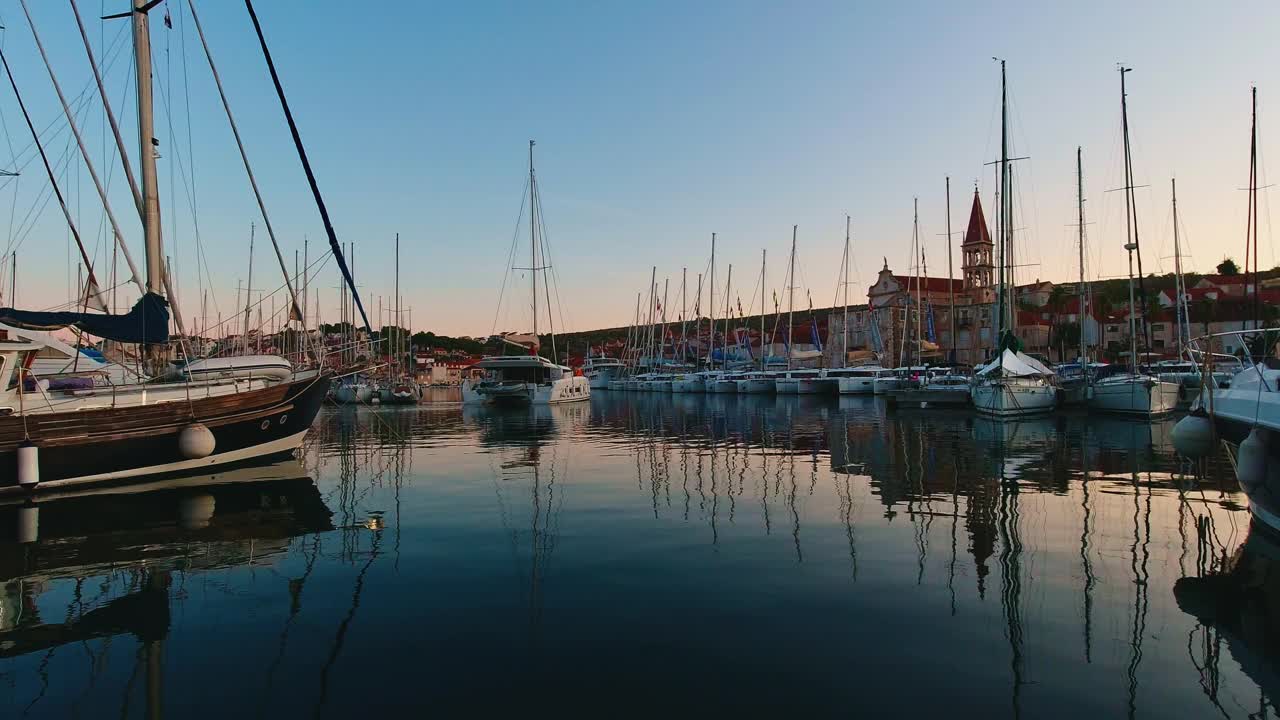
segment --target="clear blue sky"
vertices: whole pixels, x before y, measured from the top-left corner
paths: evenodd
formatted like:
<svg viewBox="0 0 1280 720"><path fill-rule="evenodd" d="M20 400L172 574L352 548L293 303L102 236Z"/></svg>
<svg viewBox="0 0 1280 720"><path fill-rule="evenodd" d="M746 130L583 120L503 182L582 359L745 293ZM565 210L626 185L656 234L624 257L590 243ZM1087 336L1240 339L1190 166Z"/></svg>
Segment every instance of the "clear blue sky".
<svg viewBox="0 0 1280 720"><path fill-rule="evenodd" d="M1123 225L1121 179L1117 61L1130 65L1130 108L1139 191L1147 267L1172 269L1168 178L1178 176L1180 212L1196 270L1243 253L1249 84L1259 84L1262 166L1279 131L1268 109L1280 92L1280 53L1269 36L1280 23L1278 3L894 3L877 7L848 3L380 3L262 1L258 10L341 240L356 243L356 269L368 304L391 294L393 234L402 236L402 286L416 326L452 334L490 333L524 179L527 141L537 139L539 179L567 320L576 329L627 323L652 266L678 285L680 269L703 270L713 230L722 238L718 283L731 261L744 306L755 285L761 247L770 250L769 287L779 288L792 224L800 225L799 281L822 306L834 298L846 212L852 215L858 296L885 258L902 271L910 248L912 198L918 196L930 274L945 274L943 178L952 176L953 230L962 231L975 180L989 206L994 185L987 163L998 155L998 56L1008 59L1016 153L1032 157L1019 165L1019 280L1074 278L1074 147L1084 145L1093 276L1123 275ZM194 170L199 225L219 308L229 313L247 264L248 227L257 214L184 3L170 0L153 12L156 82L173 88L173 113L157 93L166 248L175 256L186 315L199 313L196 247L187 190L174 162ZM306 234L316 252L324 237L242 3L204 1L198 6L289 261ZM26 307L54 306L69 297L68 231L52 203L22 222L46 183L38 163L28 163L19 181L0 181L0 228L19 253L19 302ZM60 113L19 4L5 0L0 10L5 50L38 125L61 127ZM66 3L28 0L66 92L78 96L91 77ZM102 276L108 259L98 203L87 174L74 161L62 172ZM7 86L0 91L0 168L30 161L29 139ZM129 135L134 121L127 50L109 68L108 83ZM125 21L96 21L126 1L79 0L95 44L115 38ZM142 243L117 162L113 164L112 202L139 256ZM82 125L97 158L106 148L99 106L90 101ZM254 286L280 284L260 232ZM1263 191L1262 264L1275 265L1268 191ZM334 318L336 270L323 270L322 314ZM496 330L527 329L517 306L503 316ZM70 148L65 130L46 147L58 159ZM167 4L175 30L158 22ZM192 128L194 157L187 154L187 119Z"/></svg>

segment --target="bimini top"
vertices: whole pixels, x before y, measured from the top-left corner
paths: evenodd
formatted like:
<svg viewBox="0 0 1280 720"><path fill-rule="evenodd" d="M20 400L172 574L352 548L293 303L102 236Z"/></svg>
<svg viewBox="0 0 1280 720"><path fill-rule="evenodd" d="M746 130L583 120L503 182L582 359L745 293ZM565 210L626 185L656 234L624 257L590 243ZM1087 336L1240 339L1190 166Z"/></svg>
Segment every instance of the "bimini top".
<svg viewBox="0 0 1280 720"><path fill-rule="evenodd" d="M556 368L566 372L570 371L569 367L559 365L541 356L525 355L513 355L511 356L487 356L477 363L476 367L484 369L517 368L528 368L533 367Z"/></svg>
<svg viewBox="0 0 1280 720"><path fill-rule="evenodd" d="M997 375L1017 377L1053 376L1054 372L1035 359L1023 353L1006 348L998 357L989 364L979 367L974 375L981 376Z"/></svg>

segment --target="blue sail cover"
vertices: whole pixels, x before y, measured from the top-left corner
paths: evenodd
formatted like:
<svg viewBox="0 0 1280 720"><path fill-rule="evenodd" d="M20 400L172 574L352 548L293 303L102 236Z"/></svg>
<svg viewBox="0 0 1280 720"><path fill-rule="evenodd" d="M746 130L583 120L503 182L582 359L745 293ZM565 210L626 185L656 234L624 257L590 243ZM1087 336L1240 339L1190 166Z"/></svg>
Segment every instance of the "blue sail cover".
<svg viewBox="0 0 1280 720"><path fill-rule="evenodd" d="M75 327L93 336L123 342L150 344L166 343L169 337L169 320L168 301L157 293L146 293L126 315L115 315L98 313L25 311L12 308L0 308L0 322L14 327L31 330L50 331L68 327Z"/></svg>

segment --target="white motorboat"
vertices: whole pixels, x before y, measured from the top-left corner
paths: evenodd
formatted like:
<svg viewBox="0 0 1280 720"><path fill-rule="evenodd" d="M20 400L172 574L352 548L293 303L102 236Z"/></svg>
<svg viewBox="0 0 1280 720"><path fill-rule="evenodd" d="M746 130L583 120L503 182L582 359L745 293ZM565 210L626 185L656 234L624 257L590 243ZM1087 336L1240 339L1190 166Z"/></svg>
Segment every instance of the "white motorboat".
<svg viewBox="0 0 1280 720"><path fill-rule="evenodd" d="M611 383L621 378L626 368L625 364L619 359L607 357L593 356L585 359L582 370L592 389L613 389Z"/></svg>
<svg viewBox="0 0 1280 720"><path fill-rule="evenodd" d="M923 366L913 366L909 367L902 367L881 371L873 380L873 394L882 395L910 387L913 383L913 379L925 373L927 369Z"/></svg>
<svg viewBox="0 0 1280 720"><path fill-rule="evenodd" d="M717 377L714 381L708 380L707 382L708 392L719 394L733 394L738 392L738 387L739 381L744 379L744 374L740 373L723 373Z"/></svg>
<svg viewBox="0 0 1280 720"><path fill-rule="evenodd" d="M1136 373L1124 373L1100 379L1094 382L1087 392L1087 407L1093 411L1149 416L1163 415L1175 410L1179 400L1180 384L1171 380L1163 380L1151 375Z"/></svg>
<svg viewBox="0 0 1280 720"><path fill-rule="evenodd" d="M766 371L758 371L745 374L744 378L738 381L738 394L771 394L775 392L775 383L778 373Z"/></svg>
<svg viewBox="0 0 1280 720"><path fill-rule="evenodd" d="M590 384L585 377L575 374L569 367L560 365L540 356L488 356L475 365L486 373L484 378L477 382L464 383L463 390L464 402L491 404L523 404L540 405L587 400L590 396Z"/></svg>
<svg viewBox="0 0 1280 720"><path fill-rule="evenodd" d="M1053 372L1033 358L1007 347L997 358L977 370L970 392L973 405L979 413L996 417L1016 417L1051 411L1056 407L1058 395Z"/></svg>
<svg viewBox="0 0 1280 720"><path fill-rule="evenodd" d="M875 379L882 373L892 372L875 365L828 369L826 378L829 383L834 383L838 394L873 394Z"/></svg>
<svg viewBox="0 0 1280 720"><path fill-rule="evenodd" d="M688 373L678 376L672 380L672 391L683 393L701 393L705 392L705 373L698 372L696 373Z"/></svg>

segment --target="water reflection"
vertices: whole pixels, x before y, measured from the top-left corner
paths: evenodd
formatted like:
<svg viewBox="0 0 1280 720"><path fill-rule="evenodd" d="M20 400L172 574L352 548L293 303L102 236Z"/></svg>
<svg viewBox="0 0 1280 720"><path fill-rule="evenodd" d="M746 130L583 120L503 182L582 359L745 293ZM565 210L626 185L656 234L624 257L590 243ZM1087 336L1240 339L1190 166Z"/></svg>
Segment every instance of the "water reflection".
<svg viewBox="0 0 1280 720"><path fill-rule="evenodd" d="M0 546L0 677L10 690L0 700L5 716L225 714L342 716L416 706L430 696L434 709L484 714L521 709L554 686L561 710L610 708L623 699L642 711L830 713L833 707L883 714L1017 716L1246 716L1270 709L1276 668L1265 592L1274 547L1245 532L1247 518L1222 457L1189 466L1174 458L1167 438L1172 424L1067 416L1000 424L962 413L889 408L872 398L603 395L590 403L527 409L473 409L449 402L417 408L338 409L324 413L301 461L234 473L0 506L0 527L13 532Z"/></svg>

